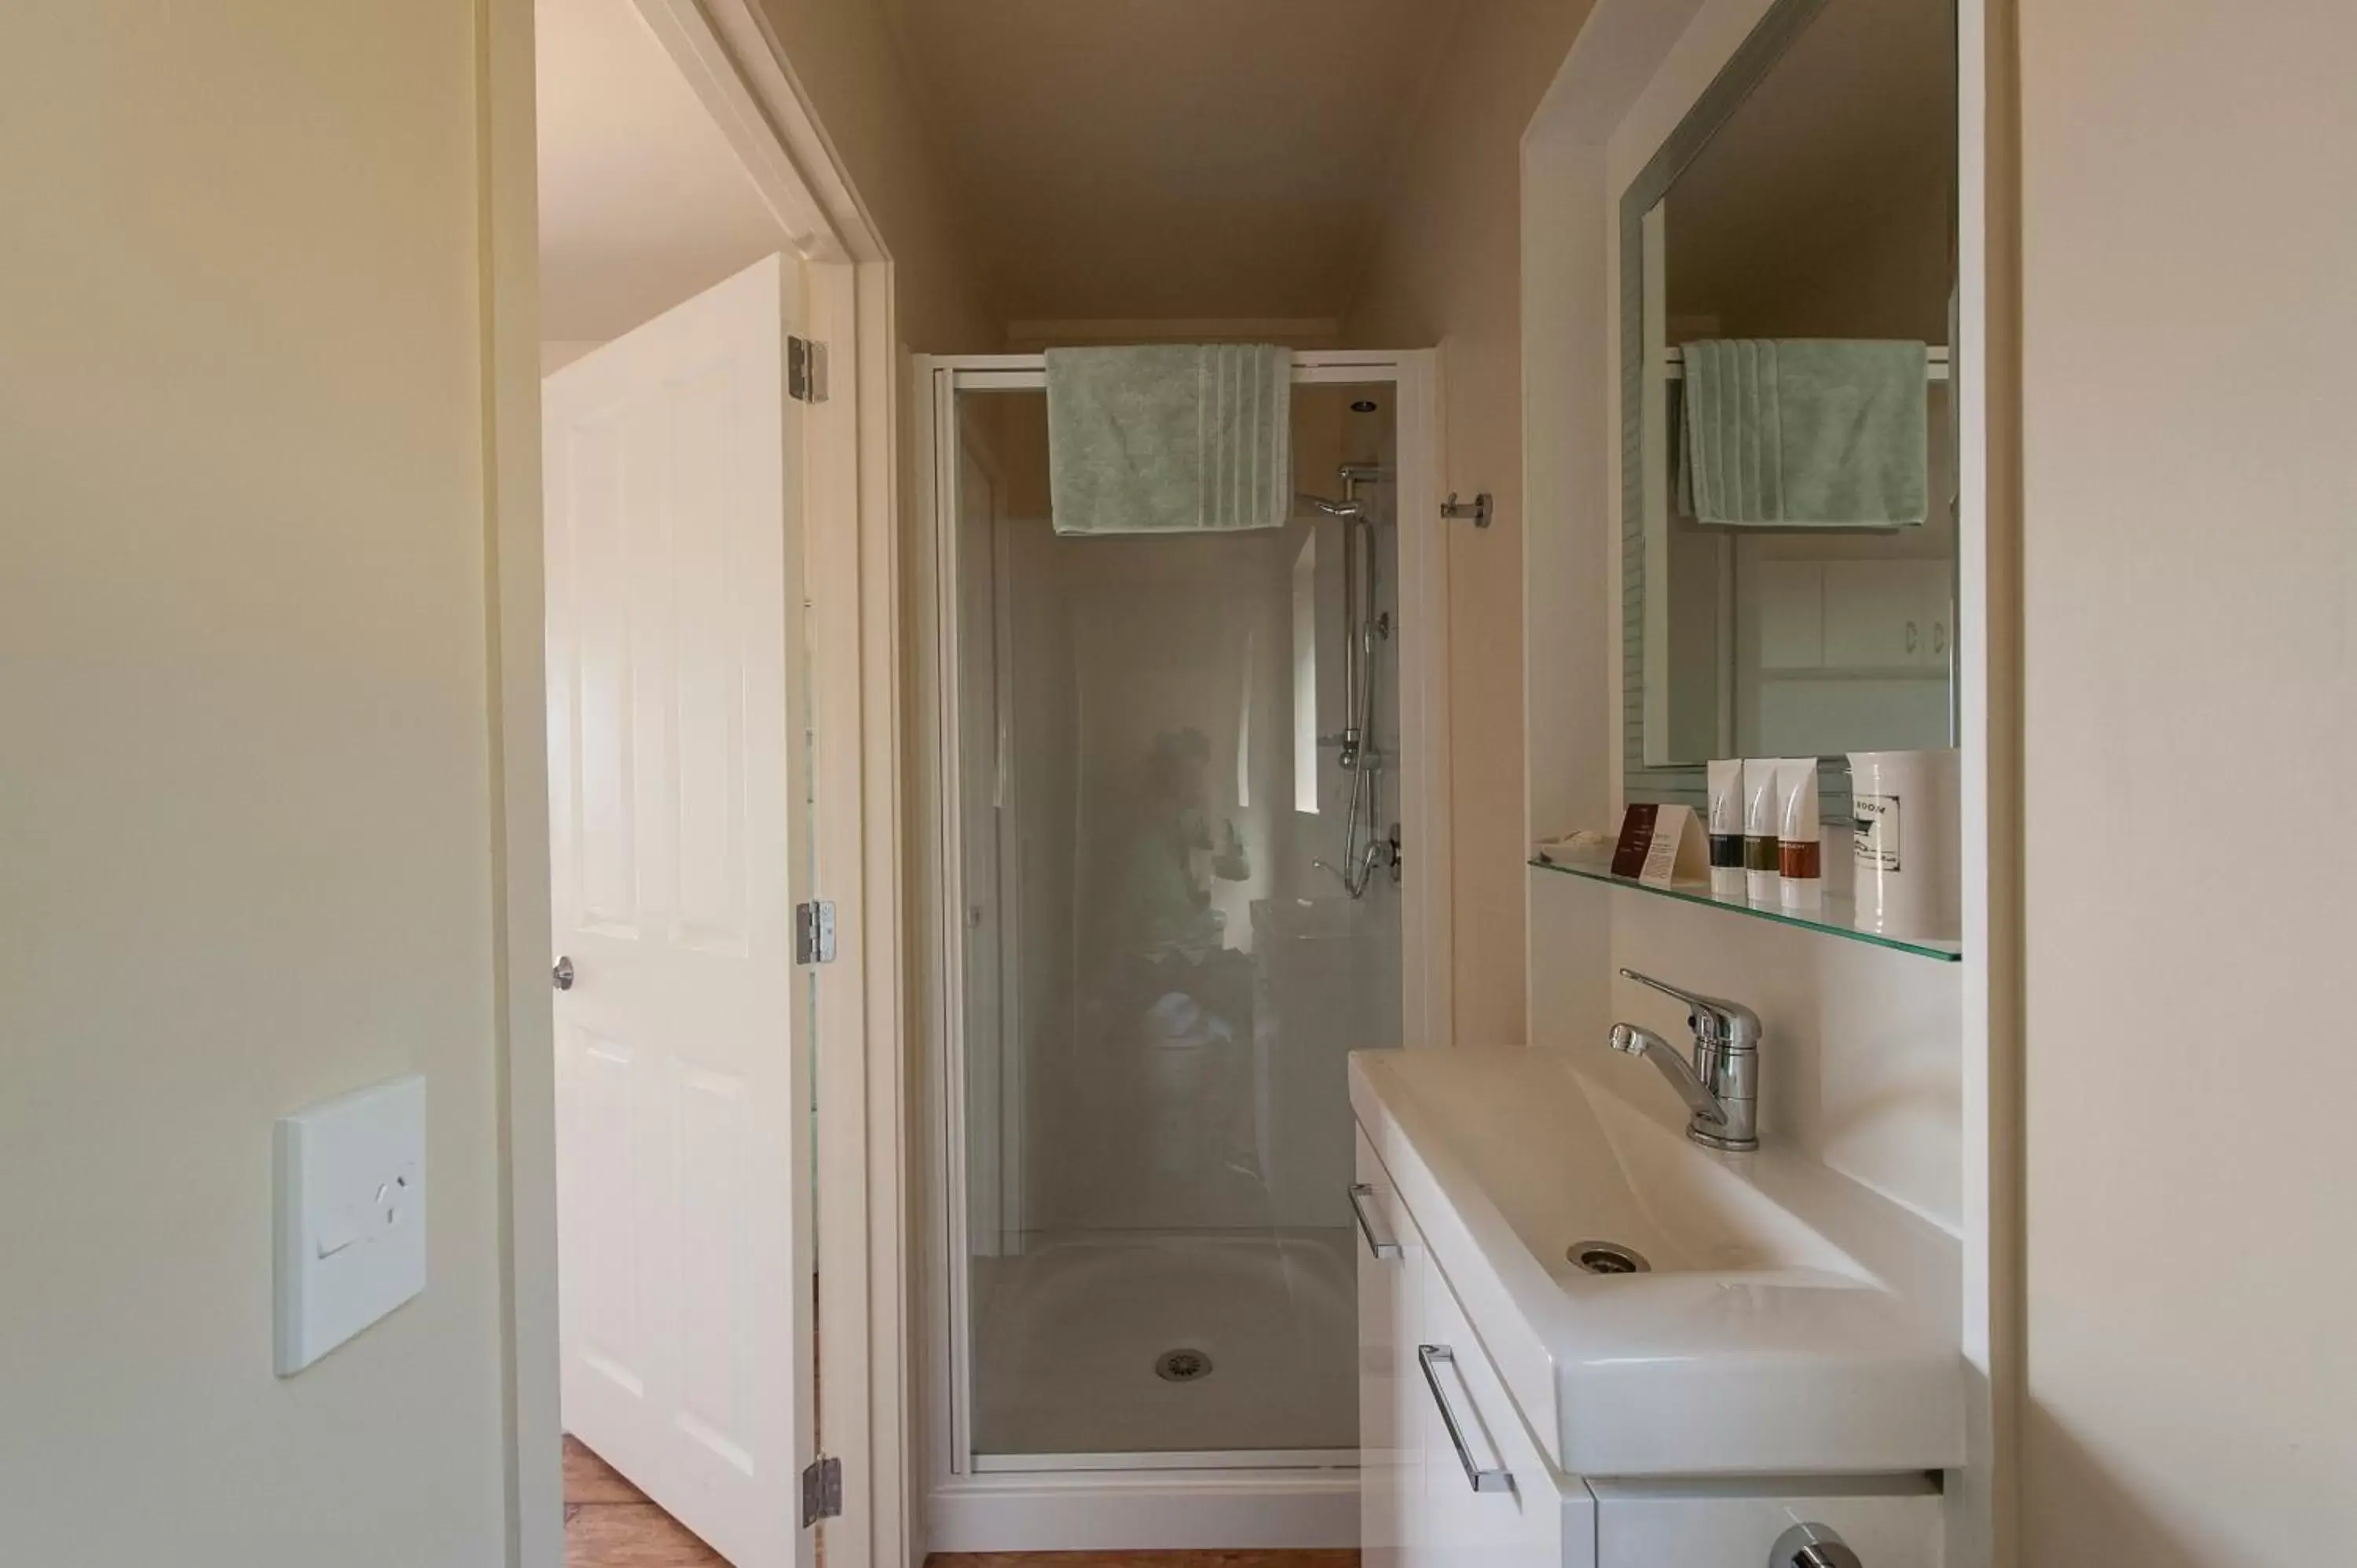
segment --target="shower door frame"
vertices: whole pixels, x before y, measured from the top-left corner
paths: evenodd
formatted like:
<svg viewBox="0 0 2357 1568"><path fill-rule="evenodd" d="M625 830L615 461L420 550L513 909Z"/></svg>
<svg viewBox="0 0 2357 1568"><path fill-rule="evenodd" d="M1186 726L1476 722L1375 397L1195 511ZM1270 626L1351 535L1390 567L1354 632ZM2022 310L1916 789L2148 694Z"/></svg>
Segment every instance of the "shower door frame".
<svg viewBox="0 0 2357 1568"><path fill-rule="evenodd" d="M916 494L925 510L910 535L916 631L914 707L931 719L919 738L913 908L931 912L931 930L911 929L919 1011L931 1025L922 1102L928 1205L919 1283L926 1351L920 1420L928 1459L930 1546L933 1551L1355 1546L1357 1540L1356 1450L1024 1456L1021 1466L977 1466L972 1446L965 1057L965 835L955 656L959 645L958 393L1045 390L1043 354L914 356ZM1399 818L1407 869L1401 885L1402 1038L1420 1047L1451 1043L1448 792L1448 539L1438 488L1439 350L1297 350L1293 383L1390 385L1394 390L1398 618Z"/></svg>

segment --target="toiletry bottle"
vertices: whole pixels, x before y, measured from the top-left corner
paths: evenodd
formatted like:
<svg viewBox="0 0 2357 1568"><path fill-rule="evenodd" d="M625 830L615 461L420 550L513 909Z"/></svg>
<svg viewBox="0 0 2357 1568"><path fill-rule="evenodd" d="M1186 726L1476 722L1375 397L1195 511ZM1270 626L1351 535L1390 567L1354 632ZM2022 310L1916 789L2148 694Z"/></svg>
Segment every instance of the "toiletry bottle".
<svg viewBox="0 0 2357 1568"><path fill-rule="evenodd" d="M1773 908L1779 904L1781 804L1778 784L1778 758L1748 758L1743 762L1745 879L1745 894L1749 902Z"/></svg>
<svg viewBox="0 0 2357 1568"><path fill-rule="evenodd" d="M1853 851L1857 884L1855 922L1859 929L1907 939L1954 940L1960 930L1960 762L1955 748L1850 753L1854 826Z"/></svg>
<svg viewBox="0 0 2357 1568"><path fill-rule="evenodd" d="M1822 864L1819 816L1818 761L1814 758L1787 758L1778 764L1778 789L1781 800L1781 823L1779 835L1779 891L1781 907L1792 911L1814 911L1822 905Z"/></svg>
<svg viewBox="0 0 2357 1568"><path fill-rule="evenodd" d="M1711 760L1707 766L1707 843L1712 893L1720 898L1742 898L1745 895L1745 880L1743 763L1741 759Z"/></svg>

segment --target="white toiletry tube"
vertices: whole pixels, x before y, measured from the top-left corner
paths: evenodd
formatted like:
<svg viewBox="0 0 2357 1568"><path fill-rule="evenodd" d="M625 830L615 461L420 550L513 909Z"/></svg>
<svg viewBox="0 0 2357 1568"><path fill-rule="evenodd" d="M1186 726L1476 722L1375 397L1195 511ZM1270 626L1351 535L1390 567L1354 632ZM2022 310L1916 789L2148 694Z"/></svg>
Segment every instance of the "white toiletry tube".
<svg viewBox="0 0 2357 1568"><path fill-rule="evenodd" d="M1749 901L1773 908L1780 903L1779 875L1781 811L1778 784L1778 758L1748 758L1743 762L1745 860L1745 893Z"/></svg>
<svg viewBox="0 0 2357 1568"><path fill-rule="evenodd" d="M1818 761L1813 758L1786 758L1778 764L1778 790L1781 800L1781 822L1779 837L1779 889L1781 907L1792 911L1814 911L1822 907L1822 854L1820 843Z"/></svg>
<svg viewBox="0 0 2357 1568"><path fill-rule="evenodd" d="M1743 760L1719 759L1707 763L1707 842L1712 893L1718 897L1742 898L1745 895Z"/></svg>

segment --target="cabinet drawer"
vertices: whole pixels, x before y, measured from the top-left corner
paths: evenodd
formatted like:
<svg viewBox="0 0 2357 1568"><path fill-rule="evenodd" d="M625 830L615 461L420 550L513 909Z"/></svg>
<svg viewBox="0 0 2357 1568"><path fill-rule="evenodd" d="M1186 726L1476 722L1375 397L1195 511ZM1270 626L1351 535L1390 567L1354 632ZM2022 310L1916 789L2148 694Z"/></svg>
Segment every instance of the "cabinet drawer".
<svg viewBox="0 0 2357 1568"><path fill-rule="evenodd" d="M1587 1568L1589 1501L1575 1482L1570 1504L1437 1268L1427 1267L1420 1297L1423 1320L1415 1370L1422 1410L1420 1443L1425 1551L1411 1553L1411 1562L1471 1568Z"/></svg>
<svg viewBox="0 0 2357 1568"><path fill-rule="evenodd" d="M1941 1498L1927 1479L1894 1477L1887 1481L1841 1481L1837 1494L1777 1489L1773 1482L1751 1487L1722 1479L1705 1483L1590 1481L1597 1509L1597 1568L1766 1568L1777 1539L1796 1521L1831 1526L1858 1555L1865 1568L1941 1568L1943 1529Z"/></svg>

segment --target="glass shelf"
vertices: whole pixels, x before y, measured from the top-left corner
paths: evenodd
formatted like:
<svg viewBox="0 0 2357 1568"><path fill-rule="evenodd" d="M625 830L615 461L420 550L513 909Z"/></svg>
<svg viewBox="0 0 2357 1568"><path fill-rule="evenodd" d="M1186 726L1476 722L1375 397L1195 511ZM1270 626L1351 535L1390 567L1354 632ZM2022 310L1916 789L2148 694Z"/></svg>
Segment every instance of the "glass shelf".
<svg viewBox="0 0 2357 1568"><path fill-rule="evenodd" d="M1716 896L1706 883L1681 882L1664 888L1611 874L1609 860L1589 861L1573 857L1551 858L1542 854L1526 862L1533 869L1577 877L1642 894L1718 908L1738 915L1824 933L1874 946L1913 954L1943 962L1961 962L1963 953L1962 942L1898 937L1860 929L1853 924L1854 908L1851 898L1826 891L1819 909L1804 912L1757 906L1742 899Z"/></svg>

